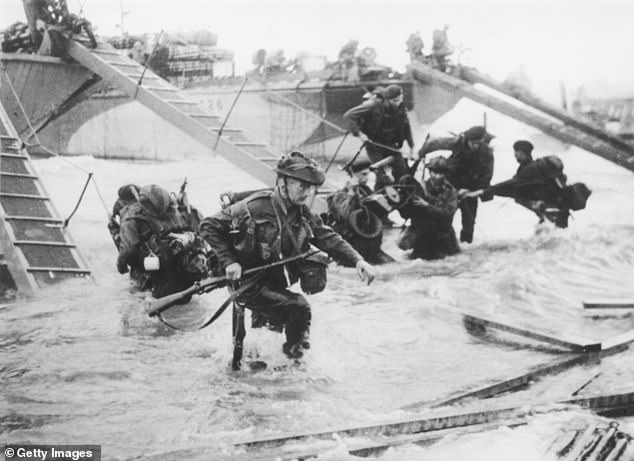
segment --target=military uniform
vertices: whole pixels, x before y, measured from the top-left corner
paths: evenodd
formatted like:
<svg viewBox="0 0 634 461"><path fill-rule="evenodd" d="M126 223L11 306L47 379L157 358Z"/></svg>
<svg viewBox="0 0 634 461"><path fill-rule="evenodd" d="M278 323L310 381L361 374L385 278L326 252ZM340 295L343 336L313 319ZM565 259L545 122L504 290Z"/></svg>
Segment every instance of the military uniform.
<svg viewBox="0 0 634 461"><path fill-rule="evenodd" d="M129 265L131 272L131 277L137 280L142 289L151 288L154 297L161 297L187 288L206 275L206 260L202 262L197 259L201 256L203 242L190 241L187 250L196 250L195 253L186 252L182 249L169 247L171 240L166 239L170 233L196 232L199 213L193 207L190 214L179 211L171 202L167 192L160 207L152 208L143 199L151 191L155 191L159 186L147 186L140 189L140 201L129 205L123 215L119 233L120 239L117 266L120 273L126 273ZM144 267L144 258L153 253L159 257L160 270L148 272ZM195 244L200 248L194 249Z"/></svg>
<svg viewBox="0 0 634 461"><path fill-rule="evenodd" d="M237 262L245 269L273 262L309 250L310 243L330 255L354 265L363 258L353 248L304 205L300 206L290 205L277 190L259 192L202 221L200 234L211 246L222 269ZM253 311L261 313L285 325L286 351L306 340L310 328L311 316L310 306L302 295L292 292L287 288L299 280L299 262L291 262L282 267L270 268L256 285L239 298L240 302Z"/></svg>
<svg viewBox="0 0 634 461"><path fill-rule="evenodd" d="M411 176L404 176L401 181L402 185L415 188L413 193L399 210L403 218L411 218L411 224L402 237L400 245L402 249L412 249L411 257L431 260L440 259L458 253L460 250L452 224L458 202L456 189L444 178L440 181L435 181L431 178L426 180L423 186ZM416 200L417 196L423 198L427 203L426 205Z"/></svg>
<svg viewBox="0 0 634 461"><path fill-rule="evenodd" d="M485 189L483 195L485 199L495 195L513 198L518 203L536 213L542 222L546 218L553 222L557 227L566 228L568 224L569 209L564 192L567 179L563 171L563 164L557 156L547 156L520 165L512 178Z"/></svg>
<svg viewBox="0 0 634 461"><path fill-rule="evenodd" d="M357 184L338 191L328 197L329 212L328 217L328 224L359 252L365 260L373 264L382 264L394 260L381 249L383 238L383 224L380 217L363 208L360 200L372 194L372 190L366 184ZM364 220L365 225L363 231L352 226L351 219L358 216ZM357 210L361 215L353 214ZM343 261L338 262L345 265Z"/></svg>
<svg viewBox="0 0 634 461"><path fill-rule="evenodd" d="M402 154L399 150L405 141L412 149L414 144L406 109L403 104L394 107L381 98L373 98L345 112L344 116L349 122L353 135L358 136L362 131L370 141L392 148L390 149L368 142L365 147L368 156L371 162L375 163L392 155L394 159L391 165L394 181L398 181L406 172L407 168ZM376 191L392 182L382 169L378 169L377 174L375 189ZM384 96L386 100L392 98L395 90L389 90L396 85L390 85L385 91Z"/></svg>
<svg viewBox="0 0 634 461"><path fill-rule="evenodd" d="M474 127L459 136L440 138L430 141L423 146L419 152L419 156L423 157L427 153L439 150L449 150L453 151L448 160L448 169L447 180L457 189L477 190L489 186L493 173L494 162L493 149L487 144L491 137L482 127ZM460 203L462 228L459 240L470 243L473 239L474 227L477 214L478 202L477 198L465 197ZM469 148L468 143L470 136L475 140L485 138L476 151Z"/></svg>

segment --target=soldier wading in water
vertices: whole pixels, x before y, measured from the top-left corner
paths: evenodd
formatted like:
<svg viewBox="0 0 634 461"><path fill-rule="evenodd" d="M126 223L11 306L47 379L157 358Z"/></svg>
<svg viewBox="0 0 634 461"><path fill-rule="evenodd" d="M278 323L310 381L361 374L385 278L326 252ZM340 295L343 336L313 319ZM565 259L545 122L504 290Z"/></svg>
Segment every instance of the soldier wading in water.
<svg viewBox="0 0 634 461"><path fill-rule="evenodd" d="M278 161L276 185L273 191L261 191L231 205L215 215L204 219L200 228L200 235L211 245L220 266L230 280L239 281L245 270L297 255L306 251L313 245L337 259L344 260L356 268L360 278L369 284L374 278L374 268L360 256L358 252L329 227L325 225L320 217L311 211L306 204L325 179L325 173L314 161L296 151ZM302 357L304 350L310 348L309 335L311 319L311 308L304 296L291 291L287 288L299 280L303 291L309 294L323 290L326 283L325 273L327 261L313 257L288 263L262 272L258 281L238 298L238 302L248 309L269 319L271 323L284 326L286 338L282 351L289 357L296 359Z"/></svg>

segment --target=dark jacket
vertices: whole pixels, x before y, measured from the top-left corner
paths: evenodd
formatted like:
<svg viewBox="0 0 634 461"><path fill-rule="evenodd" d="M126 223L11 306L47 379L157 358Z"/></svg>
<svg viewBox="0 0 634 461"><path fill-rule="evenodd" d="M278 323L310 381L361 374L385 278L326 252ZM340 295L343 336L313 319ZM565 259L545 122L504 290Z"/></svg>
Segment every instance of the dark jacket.
<svg viewBox="0 0 634 461"><path fill-rule="evenodd" d="M204 219L201 224L200 234L210 245L217 258L221 270L238 261L245 269L262 265L287 257L296 255L309 249L310 244L338 259L344 260L354 266L362 258L341 236L325 225L320 217L312 212L305 206L288 206L280 196L278 190L259 192L224 209L215 215ZM288 287L282 267L269 269L265 280L273 281L276 287ZM297 263L286 264L291 285L299 278Z"/></svg>
<svg viewBox="0 0 634 461"><path fill-rule="evenodd" d="M348 121L353 135L358 136L359 132L362 132L372 141L392 147L399 148L406 142L411 149L414 144L411 129L406 110L403 104L395 108L390 106L382 100L371 99L357 106L350 109L344 114L344 118Z"/></svg>
<svg viewBox="0 0 634 461"><path fill-rule="evenodd" d="M127 264L134 268L138 269L143 267L143 258L149 254L153 243L151 239L164 236L171 232L196 231L195 225L187 215L172 207L163 215L159 217L152 215L137 202L129 205L123 215L120 230L120 249L118 259L118 264ZM197 214L194 208L193 213Z"/></svg>
<svg viewBox="0 0 634 461"><path fill-rule="evenodd" d="M555 156L549 156L537 159L525 164L519 166L514 176L510 179L493 185L484 192L491 193L495 195L509 197L520 200L541 200L550 203L558 202L563 196L562 191L566 184L566 177L563 173L563 165L560 159Z"/></svg>
<svg viewBox="0 0 634 461"><path fill-rule="evenodd" d="M424 189L417 181L413 196L404 205L400 210L402 217L411 219L411 223L402 240L409 240L403 243L402 249L413 248L412 257L419 257L425 259L436 259L455 254L460 251L452 224L454 215L458 207L457 191L446 179L436 186L429 178L425 183ZM416 202L417 195L429 203L428 205L423 205ZM414 180L411 176L401 182L411 186Z"/></svg>
<svg viewBox="0 0 634 461"><path fill-rule="evenodd" d="M475 190L487 187L490 183L493 174L494 162L493 149L487 144L482 144L478 150L473 151L468 147L467 142L462 135L453 137L439 138L429 141L423 146L419 152L421 157L430 152L441 150L451 150L452 153L448 159L449 172L447 178L452 185L458 189L462 189Z"/></svg>
<svg viewBox="0 0 634 461"><path fill-rule="evenodd" d="M547 219L553 222L559 227L567 227L569 212L569 206L565 191L567 178L563 171L563 162L556 156L547 156L519 166L515 175L510 179L496 184L484 190L482 198L486 200L495 195L513 198L519 204L535 212L541 220ZM553 209L554 213L547 213L546 209Z"/></svg>
<svg viewBox="0 0 634 461"><path fill-rule="evenodd" d="M370 207L364 211L362 200L372 194L372 190L366 185L356 185L346 187L334 193L327 198L329 211L326 220L328 224L362 255L364 259L372 264L380 264L388 261L391 257L385 255L381 248L383 237L383 224L378 213L374 212ZM355 217L354 212L360 213L362 223L357 223L357 231L350 221ZM343 261L336 261L340 264L347 265Z"/></svg>

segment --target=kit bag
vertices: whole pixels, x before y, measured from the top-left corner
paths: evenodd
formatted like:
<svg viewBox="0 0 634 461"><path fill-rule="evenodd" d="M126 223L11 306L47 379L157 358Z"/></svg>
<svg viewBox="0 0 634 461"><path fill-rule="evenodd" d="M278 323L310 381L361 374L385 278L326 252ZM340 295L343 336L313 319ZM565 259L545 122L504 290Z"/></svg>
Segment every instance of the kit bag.
<svg viewBox="0 0 634 461"><path fill-rule="evenodd" d="M565 200L568 206L572 210L580 210L585 208L588 199L592 192L584 183L579 182L568 186L564 187L564 194Z"/></svg>

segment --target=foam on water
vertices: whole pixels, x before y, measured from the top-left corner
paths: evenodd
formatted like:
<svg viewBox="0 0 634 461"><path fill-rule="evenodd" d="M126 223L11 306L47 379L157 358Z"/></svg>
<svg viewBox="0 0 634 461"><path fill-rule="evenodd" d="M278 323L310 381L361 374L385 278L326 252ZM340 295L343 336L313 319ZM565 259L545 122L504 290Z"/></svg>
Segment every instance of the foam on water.
<svg viewBox="0 0 634 461"><path fill-rule="evenodd" d="M376 282L367 288L356 279L355 270L331 267L327 291L309 298L313 307L312 348L302 365L291 365L281 353L282 336L269 331L247 331L245 357L267 361L269 367L263 372L230 372L231 318L226 313L211 327L196 333L175 332L145 315L146 295L133 290L129 281L115 270L115 251L106 228L106 213L94 188L90 187L69 228L95 276L95 285L75 281L45 289L33 299L0 309L3 391L0 404L9 410L0 427L5 440L56 443L102 443L109 459L159 455L180 450L216 449L237 440L290 431L307 431L335 425L359 424L410 414L400 408L410 403L430 401L518 374L559 357L562 351L507 336L474 336L462 325L461 312L485 315L541 331L600 339L634 329L633 317L598 320L582 315L583 299L634 299L631 283L634 179L630 173L574 148L546 142L537 154L561 154L571 181L586 181L593 191L587 210L576 213L567 231L537 225L533 214L501 198L480 205L475 241L455 257L436 262L410 261L394 244L398 229L386 235L386 249L399 260L380 268ZM259 183L219 158L158 164L105 161L82 156L71 160L49 159L35 162L63 218L72 211L86 176L67 162L93 172L108 207L113 203L118 186L127 183L156 183L174 191L187 176L190 199L206 216L218 210L219 192L262 187ZM407 446L389 450L381 459L488 459L533 459L544 450L544 435L558 430L566 421L546 415L523 427L446 440L429 448ZM520 403L564 399L585 376L579 369L541 382L508 399ZM631 352L605 359L597 370L602 374L588 386L588 392L612 392L632 382ZM512 175L515 167L506 155L512 140L534 134L499 116L490 116L491 131L498 132L496 181ZM227 294L221 291L196 298L190 307L171 311L168 318L184 326L194 326L217 308ZM347 459L340 450L322 459ZM434 128L441 132L446 119Z"/></svg>

